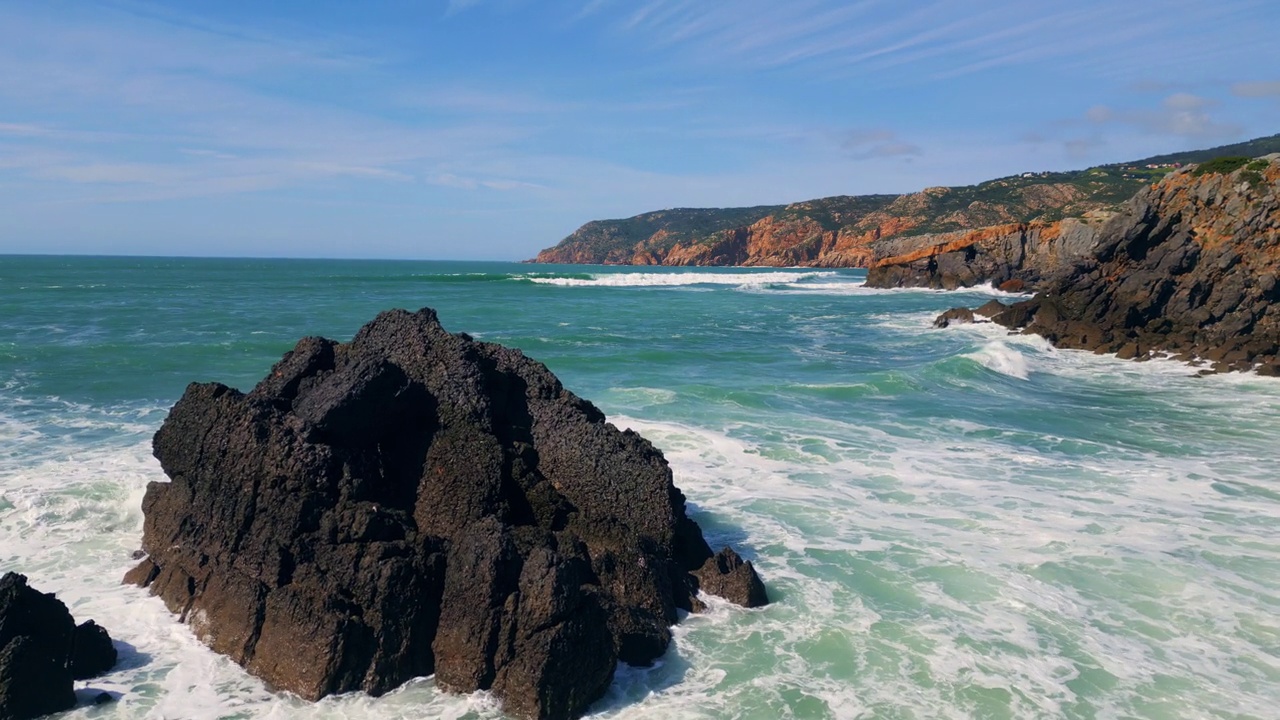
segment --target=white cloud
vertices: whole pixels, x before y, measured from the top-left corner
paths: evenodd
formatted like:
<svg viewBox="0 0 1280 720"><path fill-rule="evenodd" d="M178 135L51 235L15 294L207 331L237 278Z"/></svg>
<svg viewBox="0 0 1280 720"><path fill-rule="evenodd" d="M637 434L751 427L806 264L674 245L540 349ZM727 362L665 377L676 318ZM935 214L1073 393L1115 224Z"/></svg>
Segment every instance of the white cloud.
<svg viewBox="0 0 1280 720"><path fill-rule="evenodd" d="M1280 81L1262 81L1258 82L1241 82L1233 84L1231 88L1232 93L1239 97L1253 98L1260 97L1280 97Z"/></svg>
<svg viewBox="0 0 1280 720"><path fill-rule="evenodd" d="M1128 125L1149 133L1181 137L1201 141L1213 141L1236 138L1243 131L1240 127L1231 123L1217 121L1211 114L1211 109L1219 104L1214 100L1184 92L1167 95L1156 109L1117 109L1105 106L1094 106L1085 113L1085 119L1093 125ZM1091 148L1084 145L1068 143L1068 153L1074 157L1083 157ZM1078 144L1083 141L1070 141Z"/></svg>
<svg viewBox="0 0 1280 720"><path fill-rule="evenodd" d="M1215 104L1211 101L1205 98L1188 93L1182 92L1167 96L1162 103L1165 108L1175 112L1194 112L1202 110Z"/></svg>

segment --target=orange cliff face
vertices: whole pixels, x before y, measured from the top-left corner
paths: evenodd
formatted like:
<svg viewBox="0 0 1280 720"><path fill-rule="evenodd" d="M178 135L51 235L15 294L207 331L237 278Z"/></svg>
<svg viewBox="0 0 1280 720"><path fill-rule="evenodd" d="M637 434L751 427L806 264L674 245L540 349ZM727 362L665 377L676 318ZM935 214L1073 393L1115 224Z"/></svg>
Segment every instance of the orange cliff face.
<svg viewBox="0 0 1280 720"><path fill-rule="evenodd" d="M877 256L874 246L887 239L921 233L925 228L954 228L960 233L987 228L997 234L1026 214L1069 210L1082 213L1097 209L1076 186L1061 183L1045 183L1017 189L1008 203L979 199L970 200L959 189L938 187L899 196L870 196L826 199L768 208L738 225L709 227L706 220L718 210L673 210L650 213L625 220L589 222L558 245L540 252L534 262L548 263L692 266L756 266L871 267ZM682 213L700 214L679 232L667 228L680 220Z"/></svg>
<svg viewBox="0 0 1280 720"><path fill-rule="evenodd" d="M882 240L873 246L874 254L869 263L867 285L875 287L918 286L951 289L989 283L1007 291L1020 291L1067 267L1093 250L1101 221L1110 214L1097 214L1087 219L1068 219L1051 222L1012 223L971 230Z"/></svg>

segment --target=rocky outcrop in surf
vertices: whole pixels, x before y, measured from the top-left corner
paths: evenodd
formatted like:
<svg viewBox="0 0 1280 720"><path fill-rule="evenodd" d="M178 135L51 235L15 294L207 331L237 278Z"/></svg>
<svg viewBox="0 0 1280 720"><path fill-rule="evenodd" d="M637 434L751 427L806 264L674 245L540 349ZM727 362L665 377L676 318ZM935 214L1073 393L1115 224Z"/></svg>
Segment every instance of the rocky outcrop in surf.
<svg viewBox="0 0 1280 720"><path fill-rule="evenodd" d="M95 677L109 670L115 665L117 655L107 631L90 620L77 626L66 606L53 595L40 592L29 586L25 576L10 572L0 578L0 720L25 720L75 707L74 680Z"/></svg>
<svg viewBox="0 0 1280 720"><path fill-rule="evenodd" d="M636 433L617 429L590 403L565 390L548 369L517 351L444 331L432 310L383 312L346 344L315 337L301 340L249 394L218 384L191 384L154 438L154 451L171 482L150 484L144 500L144 560L125 579L150 588L206 643L278 688L312 699L353 690L381 694L411 678L434 673L439 686L456 691L492 690L510 714L539 718L575 718L605 692L618 660L645 665L666 651L678 610L699 610L699 588L748 606L768 602L754 568L727 550L713 556L660 452Z"/></svg>
<svg viewBox="0 0 1280 720"><path fill-rule="evenodd" d="M1100 230L1094 252L1048 282L1033 298L1012 305L992 318L1009 328L1040 334L1056 345L1141 359L1164 352L1182 359L1207 361L1214 371L1251 370L1270 375L1280 374L1280 245L1280 154L1261 159L1203 166L1178 172L1139 194Z"/></svg>

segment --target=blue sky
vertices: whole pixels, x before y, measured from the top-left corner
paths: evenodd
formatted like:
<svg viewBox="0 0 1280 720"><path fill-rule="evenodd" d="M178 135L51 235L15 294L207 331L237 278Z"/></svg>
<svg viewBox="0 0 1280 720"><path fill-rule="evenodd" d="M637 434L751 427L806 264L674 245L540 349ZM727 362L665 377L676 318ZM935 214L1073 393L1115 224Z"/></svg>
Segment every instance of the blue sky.
<svg viewBox="0 0 1280 720"><path fill-rule="evenodd" d="M1075 168L1280 133L1280 4L1274 0L853 0L435 0L175 3L7 0L0 4L0 252L192 255L520 259L556 242L583 222L669 207L773 204L831 195L910 191L933 185L964 184L1027 170Z"/></svg>

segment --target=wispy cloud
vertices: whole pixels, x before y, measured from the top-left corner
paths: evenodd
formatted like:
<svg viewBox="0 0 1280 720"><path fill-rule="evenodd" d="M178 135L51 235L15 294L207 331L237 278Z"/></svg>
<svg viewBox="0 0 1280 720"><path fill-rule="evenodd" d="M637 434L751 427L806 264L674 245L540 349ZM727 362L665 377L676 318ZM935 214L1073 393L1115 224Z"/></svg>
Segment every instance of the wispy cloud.
<svg viewBox="0 0 1280 720"><path fill-rule="evenodd" d="M1191 27L1203 33L1217 32L1225 16L1262 19L1274 9L1256 0L1224 0L1209 7L1194 0L1166 0L1132 5L1088 0L1034 3L1000 0L976 6L966 0L934 0L906 5L880 0L835 3L805 0L781 3L770 0L740 0L734 3L651 0L640 5L603 6L594 1L582 6L578 16L596 18L608 10L614 11L613 28L618 34L640 38L656 50L674 51L703 64L766 69L794 68L831 72L854 69L885 70L910 67L916 78L948 78L1026 62L1088 63L1105 67L1123 59L1123 72L1135 75L1189 62L1206 52L1243 54L1267 38L1237 37L1236 47L1215 42L1185 43L1174 56L1167 51L1168 39Z"/></svg>
<svg viewBox="0 0 1280 720"><path fill-rule="evenodd" d="M1256 81L1254 82L1242 82L1236 83L1231 86L1231 90L1233 94L1239 97L1251 98L1264 97L1280 97L1280 81Z"/></svg>
<svg viewBox="0 0 1280 720"><path fill-rule="evenodd" d="M469 9L481 3L483 0L449 0L445 15L453 15Z"/></svg>
<svg viewBox="0 0 1280 720"><path fill-rule="evenodd" d="M351 66L331 61L341 52L310 51L304 42L238 34L230 29L130 13L109 13L80 24L0 8L0 102L31 116L71 116L82 108L98 108L91 119L70 130L53 123L0 122L0 140L22 143L24 162L4 164L38 179L111 187L111 193L83 196L90 201L146 200L258 191L345 177L385 183L411 179L422 164L491 151L527 132L509 123L475 119L474 115L448 123L410 124L326 103L294 98L262 83L265 77L284 86L347 74ZM475 95L467 110L501 116L498 107L480 108L485 96Z"/></svg>
<svg viewBox="0 0 1280 720"><path fill-rule="evenodd" d="M910 157L920 155L924 152L919 146L901 139L893 131L882 129L856 130L846 133L841 143L842 148L853 158L862 160L876 158Z"/></svg>
<svg viewBox="0 0 1280 720"><path fill-rule="evenodd" d="M1262 19L1274 0L1153 0L1141 4L1088 0L899 1L887 0L634 0L453 0L431 3L386 3L354 10L339 3L291 14L269 4L178 5L147 0L13 0L0 5L0 213L41 235L52 222L71 234L113 218L130 238L135 223L193 217L192 211L240 222L244 237L256 237L258 223L275 218L278 238L297 232L364 237L366 223L398 228L408 247L423 242L422 226L443 217L467 218L440 235L542 244L591 217L673 206L772 203L824 195L907 190L943 183L976 181L1032 167L1061 167L1102 153L1154 154L1273 122L1257 99L1278 96L1274 81L1224 83L1240 67L1272 67L1279 56ZM154 201L184 212L123 213L117 203ZM204 232L215 223L174 221L154 236ZM487 223L499 216L511 219L504 232ZM1018 142L1030 129L1040 133L1036 142ZM1196 38L1169 51L1170 38Z"/></svg>
<svg viewBox="0 0 1280 720"><path fill-rule="evenodd" d="M1166 96L1156 109L1116 109L1106 106L1094 106L1087 111L1086 119L1094 125L1124 124L1136 127L1145 132L1175 136L1198 140L1223 140L1237 138L1243 130L1236 124L1218 121L1212 116L1211 110L1220 103L1214 100L1189 93L1181 92Z"/></svg>
<svg viewBox="0 0 1280 720"><path fill-rule="evenodd" d="M504 178L482 178L458 175L453 173L441 173L425 177L427 182L436 185L466 190L475 190L484 189L502 191L506 191L522 189L545 189L545 186L540 184Z"/></svg>

